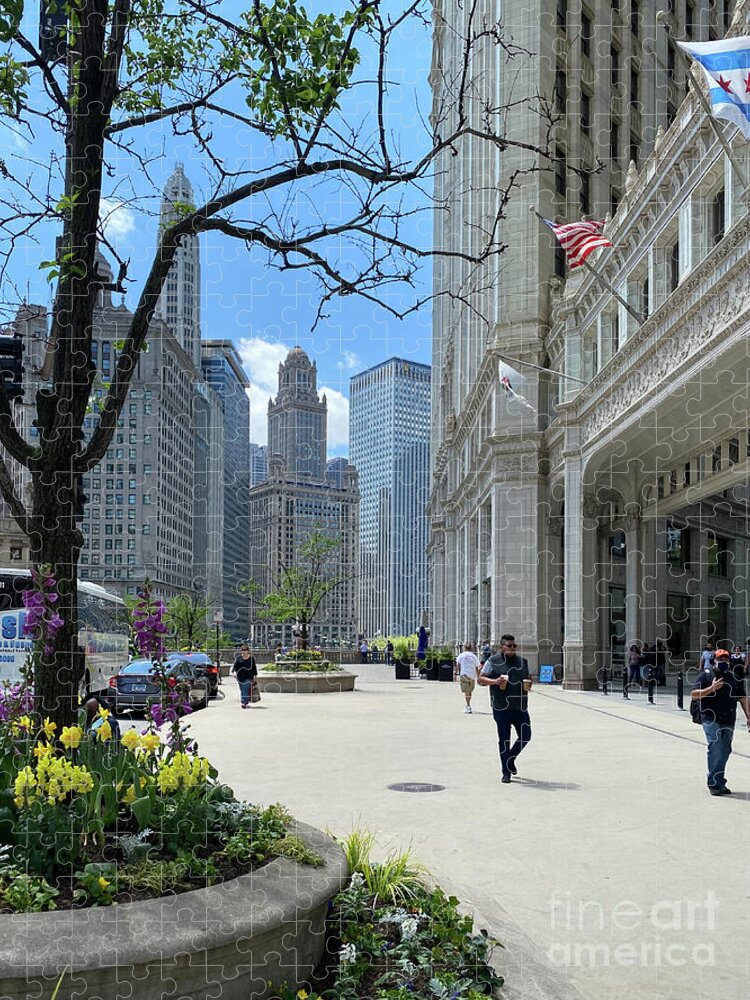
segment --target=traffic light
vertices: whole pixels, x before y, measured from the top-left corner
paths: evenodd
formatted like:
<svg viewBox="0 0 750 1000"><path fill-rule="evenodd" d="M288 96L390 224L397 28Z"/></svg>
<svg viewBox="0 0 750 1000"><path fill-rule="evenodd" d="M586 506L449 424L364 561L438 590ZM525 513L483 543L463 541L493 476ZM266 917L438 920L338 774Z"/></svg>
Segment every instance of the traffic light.
<svg viewBox="0 0 750 1000"><path fill-rule="evenodd" d="M23 340L19 335L15 334L11 336L0 335L0 375L4 384L6 396L10 401L22 400L24 392L23 377L25 370L22 363L22 359L24 348Z"/></svg>

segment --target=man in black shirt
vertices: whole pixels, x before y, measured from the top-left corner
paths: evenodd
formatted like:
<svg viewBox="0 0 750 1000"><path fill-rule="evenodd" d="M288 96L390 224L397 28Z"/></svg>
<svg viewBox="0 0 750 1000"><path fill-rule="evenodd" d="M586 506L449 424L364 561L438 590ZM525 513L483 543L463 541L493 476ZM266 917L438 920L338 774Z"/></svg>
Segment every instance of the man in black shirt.
<svg viewBox="0 0 750 1000"><path fill-rule="evenodd" d="M487 659L476 680L480 686L489 686L494 719L497 727L503 783L509 783L512 775L517 773L515 760L531 739L531 725L528 710L528 693L532 685L527 660L516 654L516 643L513 635L502 635L500 651ZM517 736L515 743L511 746L512 732L514 728Z"/></svg>
<svg viewBox="0 0 750 1000"><path fill-rule="evenodd" d="M743 671L732 669L728 651L718 649L711 668L702 670L692 689L691 700L700 700L701 721L707 741L708 787L711 794L717 796L732 794L726 783L725 770L731 752L738 702L742 707L750 728L750 709L746 695Z"/></svg>

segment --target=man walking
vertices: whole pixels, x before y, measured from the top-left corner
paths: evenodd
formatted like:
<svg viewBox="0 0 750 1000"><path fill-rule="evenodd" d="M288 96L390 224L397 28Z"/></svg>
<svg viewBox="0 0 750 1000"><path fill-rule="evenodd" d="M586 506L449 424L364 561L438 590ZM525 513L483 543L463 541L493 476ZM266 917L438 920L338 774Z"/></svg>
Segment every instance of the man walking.
<svg viewBox="0 0 750 1000"><path fill-rule="evenodd" d="M486 661L478 677L479 686L489 686L494 719L497 727L503 783L510 783L512 775L517 774L516 759L531 739L531 725L528 710L528 693L532 685L527 661L516 653L517 648L514 636L507 634L501 637L500 652L493 655ZM516 741L511 746L512 730L516 732Z"/></svg>
<svg viewBox="0 0 750 1000"><path fill-rule="evenodd" d="M713 663L710 668L702 670L692 689L691 700L700 702L700 717L707 743L707 783L710 794L717 796L732 794L726 783L725 771L728 760L731 754L738 701L742 707L750 729L750 709L745 691L744 668L732 669L728 650L718 649Z"/></svg>
<svg viewBox="0 0 750 1000"><path fill-rule="evenodd" d="M454 678L458 676L461 692L465 695L465 703L464 714L472 714L471 699L476 682L479 665L479 660L474 652L472 643L468 642L464 644L463 652L458 655L454 672Z"/></svg>
<svg viewBox="0 0 750 1000"><path fill-rule="evenodd" d="M248 644L243 644L240 648L240 654L235 660L231 671L236 677L239 687L241 708L245 709L251 704L252 688L258 673L255 659L251 654Z"/></svg>

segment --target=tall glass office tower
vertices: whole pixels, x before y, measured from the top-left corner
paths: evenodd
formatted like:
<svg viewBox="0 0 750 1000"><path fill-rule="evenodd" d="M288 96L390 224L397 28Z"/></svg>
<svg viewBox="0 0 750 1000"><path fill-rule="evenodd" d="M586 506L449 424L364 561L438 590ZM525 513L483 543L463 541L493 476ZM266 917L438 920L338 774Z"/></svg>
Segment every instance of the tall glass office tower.
<svg viewBox="0 0 750 1000"><path fill-rule="evenodd" d="M350 383L350 461L358 469L360 492L360 628L369 638L381 634L410 634L418 628L428 605L427 557L428 529L426 506L429 494L431 367L398 358L392 358L351 378Z"/></svg>

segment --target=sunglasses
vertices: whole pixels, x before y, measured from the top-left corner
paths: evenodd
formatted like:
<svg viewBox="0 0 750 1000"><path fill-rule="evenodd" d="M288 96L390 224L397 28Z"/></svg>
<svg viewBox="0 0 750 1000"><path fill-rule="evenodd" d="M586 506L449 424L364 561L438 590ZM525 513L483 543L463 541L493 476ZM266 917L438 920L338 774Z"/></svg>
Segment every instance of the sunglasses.
<svg viewBox="0 0 750 1000"><path fill-rule="evenodd" d="M513 642L505 642L507 643L503 643L503 645L509 648L517 648L517 644Z"/></svg>

